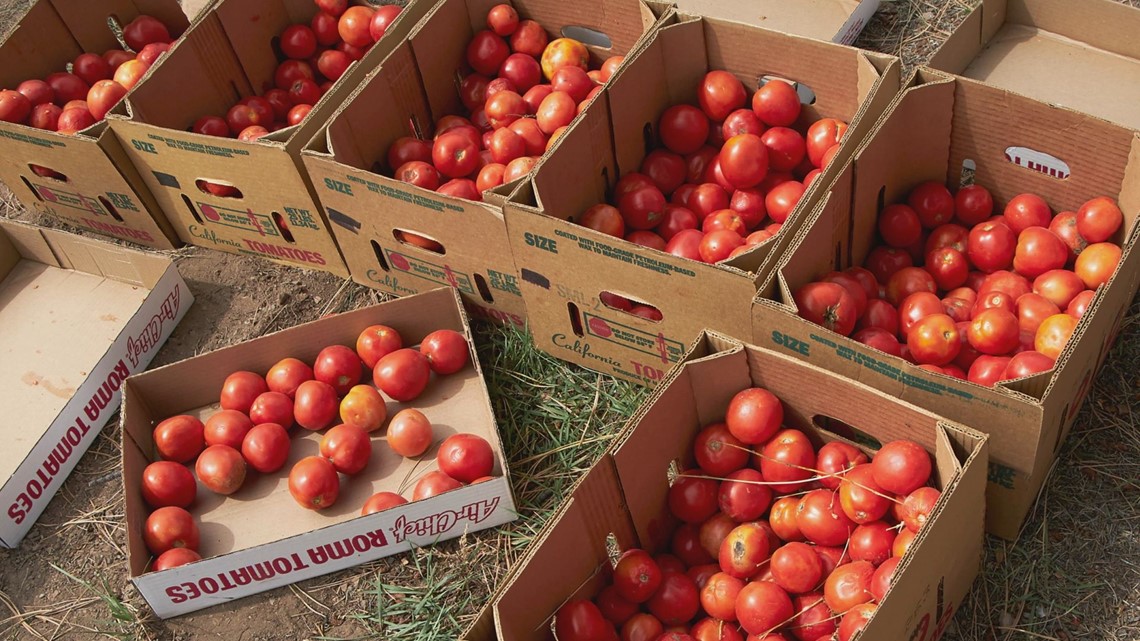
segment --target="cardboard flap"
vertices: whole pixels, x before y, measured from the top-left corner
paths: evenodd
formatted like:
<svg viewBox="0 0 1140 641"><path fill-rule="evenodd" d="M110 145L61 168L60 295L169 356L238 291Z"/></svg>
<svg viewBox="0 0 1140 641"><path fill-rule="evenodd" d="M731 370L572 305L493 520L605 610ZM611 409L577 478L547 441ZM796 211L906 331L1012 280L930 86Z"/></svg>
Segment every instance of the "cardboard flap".
<svg viewBox="0 0 1140 641"><path fill-rule="evenodd" d="M44 234L46 230L23 223L7 220L1 220L0 225L1 236L6 237L6 244L15 251L15 262L19 261L21 258L57 267L62 265Z"/></svg>
<svg viewBox="0 0 1140 641"><path fill-rule="evenodd" d="M446 0L439 3L435 8L410 36L409 43L414 55L414 66L419 75L416 80L426 93L429 110L427 122L420 121L424 136L429 136L434 123L444 115L464 112L457 90L466 58L466 46L474 34L464 0Z"/></svg>
<svg viewBox="0 0 1140 641"><path fill-rule="evenodd" d="M878 1L854 0L797 0L793 3L785 0L677 0L676 5L683 11L755 25L770 29L826 41L830 41L843 34L851 18L858 13L864 20L876 11Z"/></svg>
<svg viewBox="0 0 1140 641"><path fill-rule="evenodd" d="M610 570L610 538L620 551L640 546L622 495L621 486L612 460L607 454L583 476L572 494L518 563L518 567L528 569L511 577L496 602L495 621L499 641L518 641L550 638L551 615L566 601L576 597L589 598L601 588ZM552 586L573 586L568 589L552 589Z"/></svg>
<svg viewBox="0 0 1140 641"><path fill-rule="evenodd" d="M105 0L82 2L63 0L51 0L83 51L102 54L105 50L122 47L108 23L108 19L112 19L121 27L125 27L139 15L151 15L166 25L172 38L176 39L188 28L188 19L176 0Z"/></svg>
<svg viewBox="0 0 1140 641"><path fill-rule="evenodd" d="M34 2L0 46L0 54L5 62L0 72L0 85L13 88L28 78L43 78L52 73L59 71L83 51L61 16L50 2Z"/></svg>
<svg viewBox="0 0 1140 641"><path fill-rule="evenodd" d="M552 38L567 37L583 39L580 30L586 30L592 38L597 38L599 43L609 40L611 45L589 43L595 54L605 51L607 55L620 55L627 52L642 36L653 23L655 17L640 0L622 0L602 3L590 11L584 11L582 6L576 3L556 2L529 3L525 0L513 3L522 19L531 19L548 28L554 25L560 25L559 30L553 33ZM487 9L496 2L485 0L486 7L479 14L472 10L472 17L482 21Z"/></svg>
<svg viewBox="0 0 1140 641"><path fill-rule="evenodd" d="M1140 59L1140 41L1137 37L1137 30L1140 26L1140 10L1127 4L1110 0L1083 0L1077 4L1064 0L1007 0L1006 23L1032 26L1038 29L1076 40L1084 48L1102 49L1104 53L1110 53L1133 59ZM1053 60L1041 60L1042 66L1052 66Z"/></svg>
<svg viewBox="0 0 1140 641"><path fill-rule="evenodd" d="M271 87L275 71L279 63L272 45L261 34L280 34L288 26L295 23L308 24L314 13L312 4L286 0L271 0L256 2L221 2L214 10L226 33L228 45L219 42L219 46L232 48L240 70L258 95Z"/></svg>

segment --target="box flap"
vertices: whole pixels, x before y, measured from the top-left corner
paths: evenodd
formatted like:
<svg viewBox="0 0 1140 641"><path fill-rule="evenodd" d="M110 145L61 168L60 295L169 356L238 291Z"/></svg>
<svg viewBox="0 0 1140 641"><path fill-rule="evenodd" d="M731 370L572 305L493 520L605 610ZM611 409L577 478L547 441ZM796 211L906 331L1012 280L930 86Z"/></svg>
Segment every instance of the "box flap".
<svg viewBox="0 0 1140 641"><path fill-rule="evenodd" d="M817 39L847 43L853 41L867 20L878 8L878 0L777 0L676 0L677 7L684 11L751 24L770 29Z"/></svg>

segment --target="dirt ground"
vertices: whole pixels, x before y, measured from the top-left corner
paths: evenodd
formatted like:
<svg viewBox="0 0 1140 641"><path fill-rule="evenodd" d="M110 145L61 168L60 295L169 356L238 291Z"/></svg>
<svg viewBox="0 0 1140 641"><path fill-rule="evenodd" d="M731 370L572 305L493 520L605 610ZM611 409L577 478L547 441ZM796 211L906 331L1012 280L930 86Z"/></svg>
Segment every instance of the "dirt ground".
<svg viewBox="0 0 1140 641"><path fill-rule="evenodd" d="M517 542L540 527L558 493L533 500L546 507L523 514L526 522L439 545L428 552L404 555L290 586L168 621L157 620L127 581L118 419L107 426L17 551L0 550L0 637L4 639L224 639L228 640L402 638L395 628L385 628L384 617L450 617L443 629L459 628L474 617L508 561L518 556ZM1140 358L1140 328L1134 303L1106 369L1101 373L1037 509L1017 542L987 541L987 576L979 579L946 639L1140 639L1140 506L1136 462L1140 444L1134 428L1140 397L1134 366ZM380 294L332 276L189 246L170 253L197 300L153 363L156 367L337 312L381 301ZM961 1L886 0L859 45L902 55L909 66L926 59L971 4ZM544 387L525 388L491 385L500 425L511 426L521 421L512 407L551 400ZM491 328L480 328L477 335L484 366L514 357L537 360L536 354L515 355L519 341ZM1 215L54 227L67 227L25 210L10 200L0 207ZM429 599L433 589L464 574L474 593ZM525 470L546 452L508 451L513 467ZM23 0L0 0L0 24L9 24ZM582 436L602 443L618 423L610 420ZM610 384L573 368L562 369L600 386ZM565 464L579 471L589 464L588 457ZM405 596L384 586L414 585ZM619 415L625 409L615 400L605 406ZM629 392L624 399L635 404L641 392ZM186 0L187 12L206 2ZM432 609L416 613L419 598ZM527 494L532 487L516 485L516 493ZM435 638L420 628L414 638Z"/></svg>

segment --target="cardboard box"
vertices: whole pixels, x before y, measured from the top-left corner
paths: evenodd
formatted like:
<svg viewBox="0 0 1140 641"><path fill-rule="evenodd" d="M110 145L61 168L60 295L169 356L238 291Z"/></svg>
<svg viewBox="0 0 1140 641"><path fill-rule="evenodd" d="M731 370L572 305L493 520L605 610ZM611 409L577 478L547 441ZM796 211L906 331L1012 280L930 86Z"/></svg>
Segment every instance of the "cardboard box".
<svg viewBox="0 0 1140 641"><path fill-rule="evenodd" d="M879 443L906 437L922 444L934 456L936 485L942 492L940 507L918 535L900 566L893 585L860 639L882 641L915 638L936 639L963 600L978 571L981 558L987 436L963 426L946 422L930 413L865 386L775 352L746 345L711 332L701 335L681 366L673 369L650 401L636 413L613 448L583 478L547 528L519 561L521 565L494 606L499 641L549 640L551 615L569 598L590 598L602 588L611 559L608 537L622 550L638 547L657 552L666 547L676 521L667 511L669 467L692 463L692 439L704 425L722 420L731 397L750 386L766 387L784 402L785 423L813 436L817 444L840 438L818 426L825 419L839 420Z"/></svg>
<svg viewBox="0 0 1140 641"><path fill-rule="evenodd" d="M435 122L443 115L463 112L456 85L464 71L466 46L475 32L485 28L487 11L499 0L442 0L416 30L363 85L302 154L355 282L392 294L405 295L447 284L459 290L473 315L522 328L526 315L515 264L507 237L500 199L489 193L483 203L443 195L401 182L379 172L393 141L407 135L429 137ZM592 46L591 55L596 65L609 56L629 54L659 18L643 0L597 0L569 4L555 0L513 0L520 17L540 22L552 39L565 33L578 38L587 29L593 39L608 39L610 47ZM444 250L436 252L403 242L396 237L396 230L411 231L438 241ZM584 117L608 123L604 100L595 100Z"/></svg>
<svg viewBox="0 0 1140 641"><path fill-rule="evenodd" d="M506 523L517 518L495 420L467 324L455 292L444 288L330 317L166 366L126 380L122 418L128 557L130 578L159 618L173 617L443 540ZM332 507L318 512L300 508L288 492L288 472L297 460L315 453L322 433L295 427L289 461L274 474L249 473L245 485L228 499L201 487L191 511L200 525L202 561L160 572L147 572L152 558L141 537L148 513L139 488L143 468L156 458L152 437L153 426L169 416L186 413L205 416L218 411L218 395L227 374L240 369L263 373L279 360L289 355L311 363L321 348L331 344L353 345L362 329L379 322L399 330L407 346L415 346L431 331L450 328L467 336L473 362L459 373L433 379L422 396L409 404L388 403L389 417L404 407L415 407L429 416L438 440L419 461L403 459L374 434L372 462L359 475L342 478L340 498ZM360 508L375 491L396 491L409 496L416 479L434 469L439 440L454 432L476 433L490 442L496 457L494 479L361 518Z"/></svg>
<svg viewBox="0 0 1140 641"><path fill-rule="evenodd" d="M685 12L752 24L770 29L848 45L853 44L879 6L881 0L772 0L676 0L677 7Z"/></svg>
<svg viewBox="0 0 1140 641"><path fill-rule="evenodd" d="M81 132L67 135L8 122L0 122L0 178L28 209L50 215L77 227L157 249L171 249L179 245L178 236L104 120ZM89 2L68 2L60 0L36 0L0 45L0 86L13 90L22 81L61 71L81 53L124 48L107 22L111 17L124 26L140 14L149 14L161 20L175 37L187 29L188 21L175 0L97 0ZM48 168L63 178L45 177L37 174L32 165Z"/></svg>
<svg viewBox="0 0 1140 641"><path fill-rule="evenodd" d="M0 223L0 363L0 398L9 416L5 422L7 445L0 456L0 505L0 546L11 548L17 546L117 408L124 379L145 369L194 300L172 262L166 257L140 252L97 240L6 221Z"/></svg>
<svg viewBox="0 0 1140 641"><path fill-rule="evenodd" d="M299 125L284 128L252 143L189 132L194 120L206 115L224 115L240 99L270 89L278 60L272 43L290 23L308 23L317 10L311 0L229 0L218 3L197 21L180 46L171 51L162 69L130 95L110 116L112 129L184 242L229 252L254 255L286 264L298 265L347 277L347 271L300 160L300 150L369 70L376 67L431 7L431 0L412 0L362 60L353 64ZM207 194L200 180L235 186L241 195L225 198Z"/></svg>
<svg viewBox="0 0 1140 641"><path fill-rule="evenodd" d="M521 286L538 348L565 360L642 384L654 384L682 356L687 345L706 327L737 337L751 336L751 300L768 272L771 258L780 254L820 194L896 94L900 83L897 58L721 20L675 14L612 80L606 90L611 122L597 122L588 115L563 134L555 150L505 206L511 245L521 272ZM803 106L802 122L831 116L852 123L838 157L807 191L780 234L742 256L717 265L704 264L630 243L575 224L572 220L594 204L604 202L618 177L639 169L661 112L682 101L695 104L698 84L709 69L726 69L737 75L751 91L765 75L795 80L813 90L816 102ZM658 308L664 319L652 321L604 306L598 295L605 290Z"/></svg>
<svg viewBox="0 0 1140 641"><path fill-rule="evenodd" d="M1140 30L1140 9L1112 0L1085 0L1081 2L1067 2L1063 0L983 0L942 45L929 64L933 68L958 74L1046 102L1096 116L1135 129L1140 128L1140 47L1135 36Z"/></svg>
<svg viewBox="0 0 1140 641"><path fill-rule="evenodd" d="M785 352L991 434L992 451L987 499L989 531L1010 540L1016 537L1090 388L1093 376L1113 343L1123 314L1136 294L1140 273L1135 245L1140 232L1140 134L1103 120L1039 102L975 81L923 69L846 169L762 291L755 306L755 343ZM1100 289L1053 371L988 388L921 369L795 316L791 293L827 271L862 264L875 239L876 218L882 203L900 202L920 181L939 180L956 187L967 162L975 163L974 181L990 189L999 208L1017 193L1039 193L1055 211L1076 210L1089 198L1105 195L1119 200L1126 223L1112 240L1124 247L1121 264L1112 280ZM1060 159L1041 164L1027 160L1035 158Z"/></svg>

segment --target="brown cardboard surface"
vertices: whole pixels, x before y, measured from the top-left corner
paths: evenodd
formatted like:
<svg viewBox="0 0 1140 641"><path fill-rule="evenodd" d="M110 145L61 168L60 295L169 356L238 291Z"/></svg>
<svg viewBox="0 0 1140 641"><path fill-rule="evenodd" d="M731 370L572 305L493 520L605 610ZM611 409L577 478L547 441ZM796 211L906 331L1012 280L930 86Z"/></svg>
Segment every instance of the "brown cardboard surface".
<svg viewBox="0 0 1140 641"><path fill-rule="evenodd" d="M730 398L744 387L765 386L782 399L787 426L802 429L823 442L839 438L814 424L821 415L841 419L879 442L908 437L922 443L935 457L935 482L943 493L940 507L914 543L889 594L861 638L879 640L910 638L921 628L928 630L943 626L961 602L978 570L981 553L987 436L960 425L946 423L934 415L852 381L840 379L825 370L709 332L701 335L686 356L686 363L674 369L630 421L619 440L576 489L547 529L539 536L495 604L499 640L549 639L552 613L568 598L591 598L601 587L610 558L604 541L611 531L620 550L635 546L660 551L674 522L665 509L668 488L667 471L672 462L691 463L691 440L702 425L722 419ZM628 517L636 529L634 542L627 543L623 531ZM625 499L625 509L606 502L616 489ZM601 512L586 506L608 506Z"/></svg>
<svg viewBox="0 0 1140 641"><path fill-rule="evenodd" d="M878 0L750 0L677 0L676 4L682 10L696 14L727 19L812 38L849 44L854 41L871 15L878 9Z"/></svg>
<svg viewBox="0 0 1140 641"><path fill-rule="evenodd" d="M300 150L347 97L369 70L376 68L431 7L431 0L410 1L379 44L373 46L361 61L353 64L300 125L284 128L254 143L195 134L186 130L202 115L223 115L240 98L264 91L271 84L277 61L271 43L287 25L297 22L308 23L317 8L307 0L221 1L197 21L180 46L171 51L161 73L156 73L110 116L111 127L183 241L228 252L249 254L346 276L348 272L299 157ZM212 196L196 185L199 179L234 185L242 196L231 198Z"/></svg>
<svg viewBox="0 0 1140 641"><path fill-rule="evenodd" d="M1140 10L1111 0L1092 0L1076 3L1059 0L985 0L966 20L930 62L933 67L966 76L1040 100L1090 114L1135 129L1140 129L1140 118L1135 107L1140 97L1140 44L1134 35L1140 30Z"/></svg>
<svg viewBox="0 0 1140 641"><path fill-rule="evenodd" d="M838 179L830 198L823 200L754 304L754 341L782 350L952 419L992 433L988 526L990 532L1013 539L1033 501L1107 351L1140 281L1134 248L1139 233L1140 201L1135 183L1140 173L1140 134L1095 117L1039 102L975 81L922 70ZM879 202L895 202L921 181L935 179L957 186L965 159L976 162L975 181L991 190L998 207L1018 193L1037 192L1057 211L1072 210L1098 194L1117 198L1125 214L1125 225L1113 240L1125 249L1116 276L1097 294L1095 311L1086 314L1052 374L1001 383L992 389L925 371L793 316L792 292L824 272L861 263L873 243ZM1025 147L1061 158L1071 170L1064 178L1017 164L1013 146ZM819 252L820 247L836 248L834 252Z"/></svg>
<svg viewBox="0 0 1140 641"><path fill-rule="evenodd" d="M485 26L486 12L497 3L489 0L442 0L404 43L395 49L381 68L369 76L302 155L354 281L392 294L405 295L448 284L459 291L472 314L505 324L523 327L527 313L499 199L488 195L483 203L442 195L400 182L388 176L394 168L385 167L388 147L400 136L431 137L434 124L442 115L461 112L456 82L470 37ZM565 4L552 0L518 0L512 3L522 18L539 21L553 38L570 29L584 28L602 32L611 40L610 48L591 47L595 62L633 50L659 17L641 0ZM608 138L607 101L596 99L579 120ZM396 236L396 230L411 232L436 240L445 248L442 254L401 242ZM509 195L510 185L501 190Z"/></svg>
<svg viewBox="0 0 1140 641"><path fill-rule="evenodd" d="M84 229L158 249L171 249L178 245L175 232L133 166L126 162L117 141L102 121L78 134L66 135L11 123L0 123L0 177L27 208L54 216ZM13 88L21 81L60 71L79 54L87 51L99 53L121 46L106 21L112 16L124 25L141 13L156 16L167 24L175 38L186 29L188 20L174 0L101 0L85 3L37 0L0 46L0 86ZM48 167L65 176L63 180L40 177L30 168L32 164Z"/></svg>
<svg viewBox="0 0 1140 641"><path fill-rule="evenodd" d="M693 338L706 327L737 336L751 335L750 300L820 194L897 92L899 68L892 58L733 22L675 13L618 73L605 91L610 113L609 123L581 119L560 137L556 149L505 206L510 241L522 274L521 285L537 346L559 358L643 384L655 384L672 364L678 362ZM731 70L752 91L763 76L774 75L807 84L817 94L814 104L805 106L802 118L835 117L852 123L844 146L831 167L816 181L785 224L784 232L748 253L718 266L699 263L606 236L570 222L588 207L602 201L618 177L638 168L646 153L646 131L652 132L662 111L678 102L696 102L696 87L705 73L713 68ZM598 296L605 290L657 307L664 317L659 323L607 308Z"/></svg>
<svg viewBox="0 0 1140 641"><path fill-rule="evenodd" d="M227 568L268 548L300 541L317 531L332 531L357 519L364 501L376 491L387 490L409 495L417 479L436 468L434 454L443 438L458 432L479 434L490 442L495 453L494 481L459 489L430 500L408 504L408 515L456 505L455 501L495 498L500 521L515 519L504 458L493 415L464 316L454 293L442 288L419 295L319 320L157 369L127 381L122 423L124 438L123 459L130 575L160 617L172 616L213 604L209 602L185 605L162 590L144 587L178 580L176 574L145 572L151 559L140 536L148 512L138 488L142 469L156 458L151 431L160 420L185 412L205 417L217 410L217 397L227 374L242 369L263 373L280 359L290 355L310 363L323 346L334 344L352 345L363 328L380 322L399 330L407 347L415 346L429 333L442 328L457 330L467 336L473 359L464 370L446 377L434 377L422 397L404 405L387 399L388 417L407 406L422 410L432 422L436 444L417 460L405 460L387 447L382 430L372 434L373 454L369 466L356 476L343 478L338 503L323 511L306 510L297 505L288 492L287 479L293 462L316 453L322 432L310 432L298 426L291 429L292 445L288 462L279 472L262 475L250 470L245 485L233 495L224 498L200 487L192 512L200 524L202 561L185 568L197 578L205 568ZM268 588L235 592L233 598ZM399 510L389 510L383 515L386 520ZM461 529L443 538L459 536Z"/></svg>
<svg viewBox="0 0 1140 641"><path fill-rule="evenodd" d="M117 408L120 385L129 374L144 369L194 300L169 259L92 239L11 222L0 222L0 360L7 365L0 377L0 399L9 409L11 430L4 435L9 444L0 455L0 546L13 547L20 541L47 504L75 464Z"/></svg>

